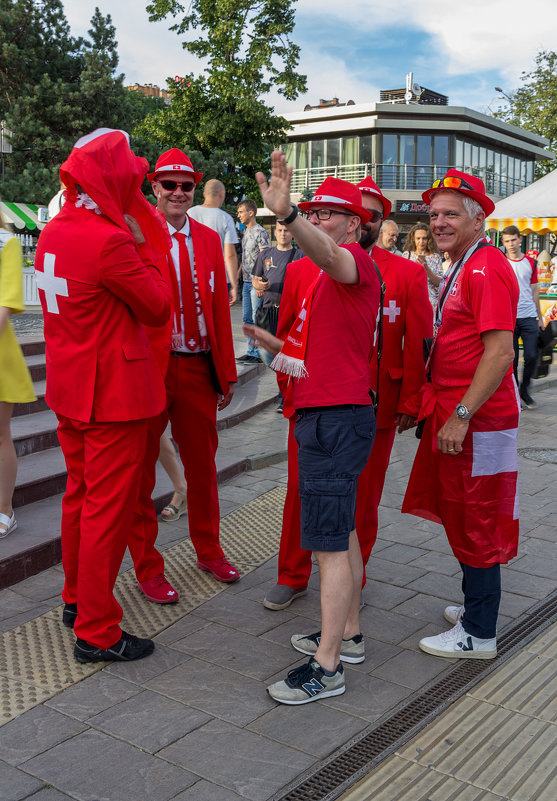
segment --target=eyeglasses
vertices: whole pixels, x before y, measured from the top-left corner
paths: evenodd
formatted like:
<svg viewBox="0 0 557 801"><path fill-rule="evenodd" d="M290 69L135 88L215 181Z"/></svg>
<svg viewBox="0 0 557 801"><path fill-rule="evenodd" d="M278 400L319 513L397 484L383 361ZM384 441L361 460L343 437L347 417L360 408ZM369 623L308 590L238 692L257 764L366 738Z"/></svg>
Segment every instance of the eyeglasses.
<svg viewBox="0 0 557 801"><path fill-rule="evenodd" d="M305 212L305 216L309 219L315 214L320 221L325 221L329 220L332 214L337 214L343 216L359 216L357 215L343 212L330 209L310 209Z"/></svg>
<svg viewBox="0 0 557 801"><path fill-rule="evenodd" d="M467 182L463 179L457 176L445 176L444 178L438 179L432 184L432 189L436 189L441 187L453 189L463 188L468 190L475 191L473 187Z"/></svg>
<svg viewBox="0 0 557 801"><path fill-rule="evenodd" d="M168 191L173 191L180 187L184 193L190 192L195 187L195 183L190 181L179 182L171 180L161 180L160 183L163 188Z"/></svg>

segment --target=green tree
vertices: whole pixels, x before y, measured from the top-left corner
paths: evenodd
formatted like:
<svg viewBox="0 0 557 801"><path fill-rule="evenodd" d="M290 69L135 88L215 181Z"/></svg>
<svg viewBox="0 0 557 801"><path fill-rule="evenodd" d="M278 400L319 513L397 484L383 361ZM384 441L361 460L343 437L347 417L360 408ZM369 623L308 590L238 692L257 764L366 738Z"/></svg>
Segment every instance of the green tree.
<svg viewBox="0 0 557 801"><path fill-rule="evenodd" d="M116 74L118 59L115 31L110 15L103 16L96 7L87 40L72 37L61 0L2 0L0 7L0 116L12 133L11 142L14 151L4 157L5 177L1 190L4 198L27 202L46 203L59 188L58 170L77 138L97 127L111 127L131 130L143 117L159 108L160 102L127 91L123 85L124 76ZM150 157L155 157L154 144L139 140L132 143L140 154L151 148Z"/></svg>
<svg viewBox="0 0 557 801"><path fill-rule="evenodd" d="M204 73L167 81L172 97L171 104L145 120L138 128L162 148L175 146L201 153L207 161L207 177L218 177L224 182L231 199L254 190L254 172L266 166L271 149L283 140L289 123L267 106L262 97L274 88L288 99L293 99L306 88L306 78L296 72L300 51L290 38L294 25L293 0L202 0L191 0L187 12L177 0L153 0L146 6L152 21L183 15L170 29L187 38L183 43L184 48L207 63Z"/></svg>
<svg viewBox="0 0 557 801"><path fill-rule="evenodd" d="M522 85L515 91L509 94L509 107L496 113L495 116L520 127L547 138L550 142L549 147L557 156L557 51L544 51L539 52L535 59L536 68L529 72L523 72L521 77ZM555 160L546 160L536 164L536 177L538 178L556 168Z"/></svg>

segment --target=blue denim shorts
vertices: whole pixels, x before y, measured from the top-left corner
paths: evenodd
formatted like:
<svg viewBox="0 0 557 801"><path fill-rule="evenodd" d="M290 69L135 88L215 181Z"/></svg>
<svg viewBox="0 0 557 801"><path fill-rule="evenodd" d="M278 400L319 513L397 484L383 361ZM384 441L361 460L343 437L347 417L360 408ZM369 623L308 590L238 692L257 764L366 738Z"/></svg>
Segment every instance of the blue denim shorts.
<svg viewBox="0 0 557 801"><path fill-rule="evenodd" d="M299 487L301 506L301 548L314 551L344 551L348 549L350 532L355 528L355 514L358 477L367 463L375 435L376 423L372 407L355 405L312 408L299 410L295 428L295 436L298 446Z"/></svg>

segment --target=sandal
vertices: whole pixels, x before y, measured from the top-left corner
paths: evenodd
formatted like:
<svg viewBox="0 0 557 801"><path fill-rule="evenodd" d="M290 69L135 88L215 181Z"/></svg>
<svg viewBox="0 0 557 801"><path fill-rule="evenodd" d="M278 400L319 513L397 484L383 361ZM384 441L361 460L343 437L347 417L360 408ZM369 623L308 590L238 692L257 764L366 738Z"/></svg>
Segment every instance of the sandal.
<svg viewBox="0 0 557 801"><path fill-rule="evenodd" d="M177 505L171 502L166 506L163 509L161 513L161 519L166 522L170 522L178 519L187 512L186 493L175 492L172 501L176 498L180 498L182 499Z"/></svg>
<svg viewBox="0 0 557 801"><path fill-rule="evenodd" d="M6 526L4 528L0 528L0 538L4 538L16 529L18 525L15 518L15 514L13 511L11 517L8 517L7 515L0 513L0 527Z"/></svg>

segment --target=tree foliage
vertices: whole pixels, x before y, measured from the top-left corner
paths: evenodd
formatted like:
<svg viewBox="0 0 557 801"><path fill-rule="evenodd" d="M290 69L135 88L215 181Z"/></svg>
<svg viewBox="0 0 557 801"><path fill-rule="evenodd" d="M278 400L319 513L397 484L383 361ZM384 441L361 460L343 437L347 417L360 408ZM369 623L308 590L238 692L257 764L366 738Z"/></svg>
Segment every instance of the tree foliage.
<svg viewBox="0 0 557 801"><path fill-rule="evenodd" d="M152 0L147 7L151 21L182 17L169 28L185 38L183 47L207 64L200 75L191 74L169 81L172 103L143 122L139 129L164 148L176 146L189 151L199 151L208 162L208 177L220 177L231 196L254 190L254 172L265 167L272 148L284 140L288 123L261 99L273 88L288 99L293 99L306 88L306 78L296 72L300 51L289 36L294 29L293 0L202 0L191 0L187 11L177 0Z"/></svg>
<svg viewBox="0 0 557 801"><path fill-rule="evenodd" d="M546 137L549 141L549 149L557 155L557 51L544 51L539 52L535 59L536 68L529 72L523 72L521 78L523 85L510 94L509 107L494 114L495 116L539 135ZM540 177L553 169L557 166L551 159L537 163L536 168L536 177Z"/></svg>
<svg viewBox="0 0 557 801"><path fill-rule="evenodd" d="M86 39L72 37L61 0L2 0L0 7L0 118L11 132L12 152L4 157L5 175L1 194L7 199L28 202L46 203L59 188L58 168L79 137L97 127L112 127L130 130L140 119L160 106L159 102L127 91L123 85L124 75L115 75L118 64L117 42L110 15L104 17L96 7Z"/></svg>

